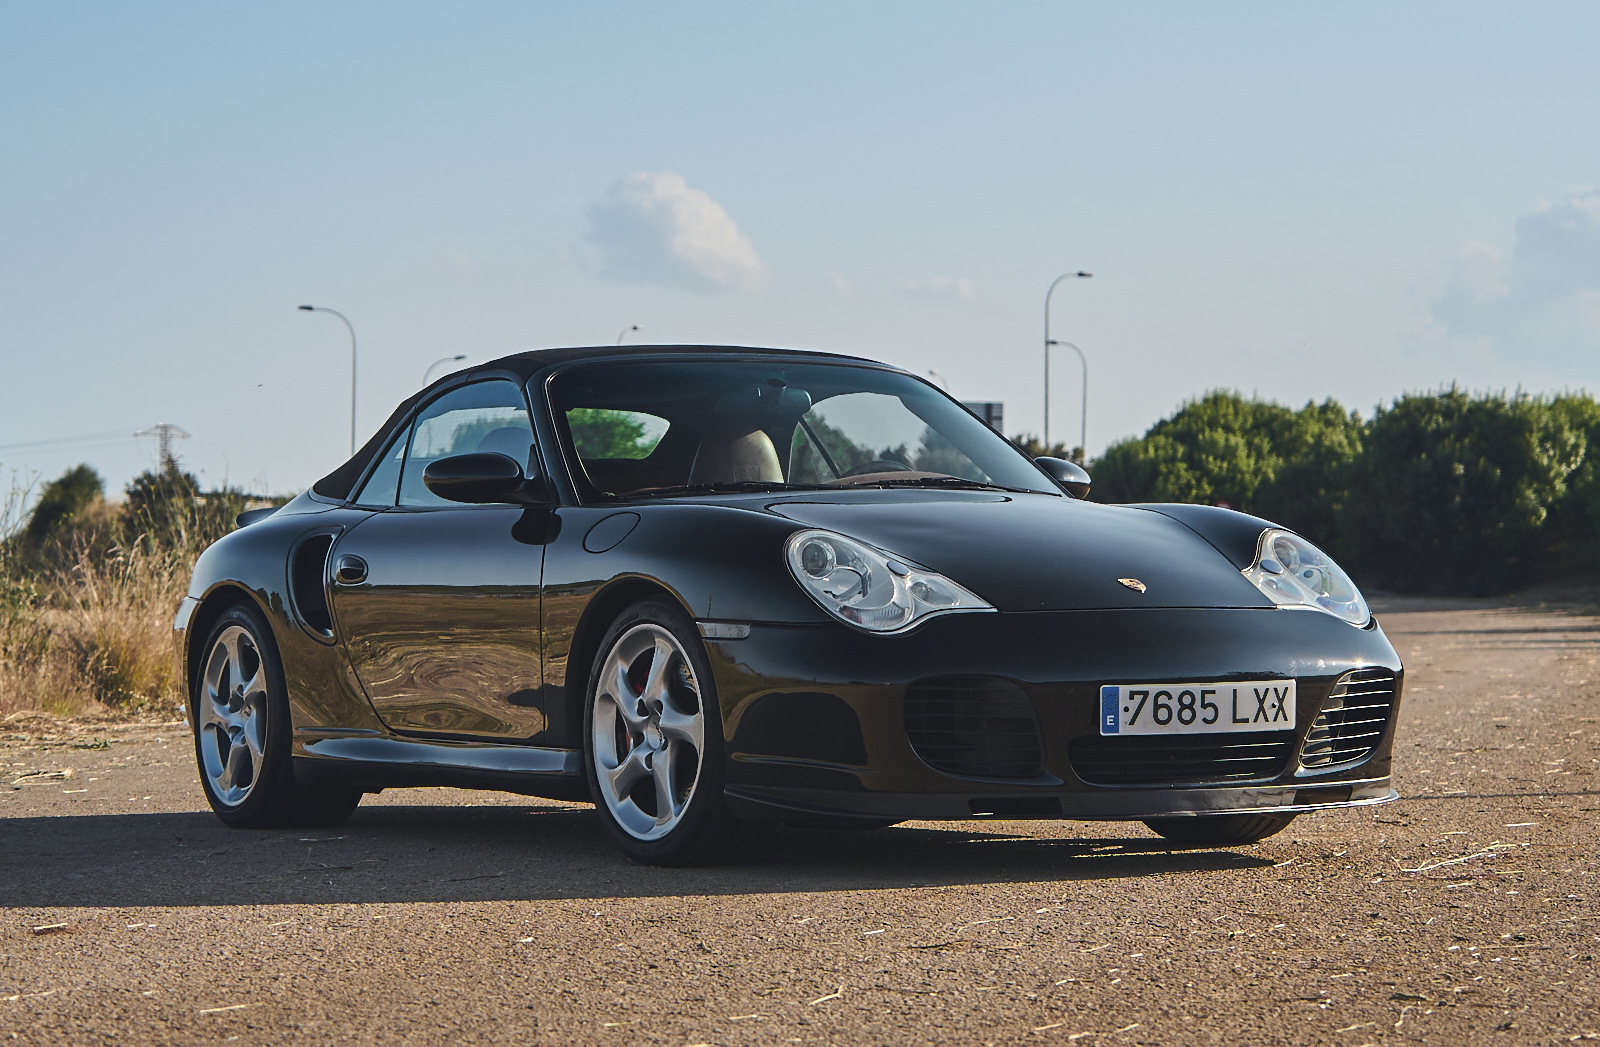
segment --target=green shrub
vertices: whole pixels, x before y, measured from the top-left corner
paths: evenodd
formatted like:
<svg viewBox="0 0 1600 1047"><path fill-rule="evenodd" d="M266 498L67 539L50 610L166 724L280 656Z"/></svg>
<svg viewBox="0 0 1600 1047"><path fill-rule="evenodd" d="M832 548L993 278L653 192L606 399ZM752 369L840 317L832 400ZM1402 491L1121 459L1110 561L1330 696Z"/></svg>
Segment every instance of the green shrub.
<svg viewBox="0 0 1600 1047"><path fill-rule="evenodd" d="M1342 544L1336 525L1362 438L1360 419L1331 400L1321 404L1309 403L1299 411L1219 390L1183 406L1177 413L1153 426L1145 436L1115 444L1093 465L1094 500L1109 502L1188 502L1225 505L1271 519L1310 537L1337 555Z"/></svg>
<svg viewBox="0 0 1600 1047"><path fill-rule="evenodd" d="M1570 562L1591 562L1600 551L1600 406L1589 396L1471 395L1454 387L1434 393L1406 396L1381 409L1366 423L1331 400L1296 410L1219 391L1187 404L1139 438L1116 443L1094 465L1094 497L1102 502L1163 501L1222 503L1290 527L1328 549L1371 586L1409 592L1490 594L1532 578L1554 550Z"/></svg>
<svg viewBox="0 0 1600 1047"><path fill-rule="evenodd" d="M104 484L98 473L87 464L81 464L68 470L61 476L44 487L30 517L24 532L31 543L38 545L49 539L63 526L82 516L93 505L103 500Z"/></svg>
<svg viewBox="0 0 1600 1047"><path fill-rule="evenodd" d="M1280 405L1245 398L1233 392L1216 391L1188 403L1170 417L1155 424L1144 437L1115 444L1095 464L1095 500L1222 503L1248 511L1261 484L1273 477L1283 461L1281 448L1294 424L1295 413Z"/></svg>
<svg viewBox="0 0 1600 1047"><path fill-rule="evenodd" d="M1565 496L1567 476L1582 464L1586 440L1568 412L1555 410L1550 401L1521 394L1471 396L1455 387L1435 394L1405 396L1377 412L1369 425L1344 517L1358 567L1388 587L1418 593L1486 594L1500 592L1528 577L1530 568L1545 552L1547 536L1543 531L1550 509Z"/></svg>
<svg viewBox="0 0 1600 1047"><path fill-rule="evenodd" d="M228 488L202 493L197 478L169 463L162 471L145 471L128 484L121 516L120 545L143 544L148 548L167 548L190 545L202 548L233 529L237 515L244 509L246 500L242 492Z"/></svg>
<svg viewBox="0 0 1600 1047"><path fill-rule="evenodd" d="M1248 511L1296 531L1316 542L1337 559L1345 557L1351 552L1343 524L1366 432L1358 414L1347 411L1331 399L1319 404L1309 403L1299 411L1276 447L1283 460L1272 476L1263 481Z"/></svg>
<svg viewBox="0 0 1600 1047"><path fill-rule="evenodd" d="M1600 404L1589 396L1568 394L1554 398L1549 405L1551 413L1562 424L1582 434L1585 448L1582 461L1566 478L1565 491L1552 508L1544 529L1554 562L1560 570L1574 571L1592 576L1600 559Z"/></svg>

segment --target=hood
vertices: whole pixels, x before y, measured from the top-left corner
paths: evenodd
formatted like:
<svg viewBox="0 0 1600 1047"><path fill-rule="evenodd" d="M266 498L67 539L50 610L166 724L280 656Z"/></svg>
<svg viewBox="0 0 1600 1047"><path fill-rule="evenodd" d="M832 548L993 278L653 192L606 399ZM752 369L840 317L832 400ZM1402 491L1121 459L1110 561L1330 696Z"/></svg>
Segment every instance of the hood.
<svg viewBox="0 0 1600 1047"><path fill-rule="evenodd" d="M1197 607L1268 608L1274 606L1224 555L1183 523L1157 512L1135 507L1102 505L1053 496L970 491L899 490L800 495L767 502L767 511L801 524L842 533L946 575L1003 611ZM1119 583L1120 578L1137 579L1147 587L1143 593Z"/></svg>

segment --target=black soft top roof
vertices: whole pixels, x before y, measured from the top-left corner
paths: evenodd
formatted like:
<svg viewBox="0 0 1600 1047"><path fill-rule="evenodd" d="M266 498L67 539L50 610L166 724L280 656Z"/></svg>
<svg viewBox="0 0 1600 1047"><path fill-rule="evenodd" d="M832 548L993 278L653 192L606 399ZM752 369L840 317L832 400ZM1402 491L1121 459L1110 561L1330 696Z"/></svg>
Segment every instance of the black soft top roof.
<svg viewBox="0 0 1600 1047"><path fill-rule="evenodd" d="M817 351L716 345L631 345L558 348L525 351L505 356L443 377L404 400L353 457L312 485L312 491L321 497L343 501L348 498L371 458L380 452L385 439L418 402L428 397L438 388L460 383L462 376L480 372L511 371L525 381L546 368L576 361L671 355L743 354L778 355L869 363L877 362L858 357Z"/></svg>

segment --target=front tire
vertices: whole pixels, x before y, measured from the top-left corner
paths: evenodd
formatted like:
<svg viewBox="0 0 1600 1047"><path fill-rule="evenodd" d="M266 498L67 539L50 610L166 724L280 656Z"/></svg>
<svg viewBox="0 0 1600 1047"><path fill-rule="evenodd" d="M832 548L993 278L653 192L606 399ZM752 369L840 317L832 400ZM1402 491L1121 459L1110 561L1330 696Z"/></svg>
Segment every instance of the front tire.
<svg viewBox="0 0 1600 1047"><path fill-rule="evenodd" d="M316 788L296 783L290 752L291 725L283 674L269 627L254 608L239 606L224 612L212 629L203 648L207 653L191 685L190 709L200 781L211 808L221 821L236 828L325 827L345 821L360 802L361 791L341 784Z"/></svg>
<svg viewBox="0 0 1600 1047"><path fill-rule="evenodd" d="M608 833L630 859L643 864L674 866L712 865L732 861L747 850L761 830L760 824L736 818L728 809L724 795L726 753L713 675L692 621L676 607L658 599L636 603L616 619L604 638L590 673L584 716L585 768L593 798Z"/></svg>
<svg viewBox="0 0 1600 1047"><path fill-rule="evenodd" d="M1234 814L1144 819L1144 824L1155 833L1175 842L1196 846L1233 846L1254 843L1280 832L1292 822L1296 814Z"/></svg>

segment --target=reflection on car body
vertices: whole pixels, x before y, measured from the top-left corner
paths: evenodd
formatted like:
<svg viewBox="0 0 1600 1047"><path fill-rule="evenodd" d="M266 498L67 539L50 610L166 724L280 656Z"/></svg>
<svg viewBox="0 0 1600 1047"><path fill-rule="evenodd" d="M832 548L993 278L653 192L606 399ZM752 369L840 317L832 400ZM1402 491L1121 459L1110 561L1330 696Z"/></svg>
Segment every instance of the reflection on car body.
<svg viewBox="0 0 1600 1047"><path fill-rule="evenodd" d="M1385 802L1403 668L1353 583L1307 539L1232 510L1192 505L1105 506L1083 501L1089 478L1069 462L1031 460L945 394L913 375L867 360L802 352L712 346L529 351L444 378L405 402L359 454L280 510L248 522L202 554L177 619L203 786L214 811L231 825L330 824L349 816L364 792L400 785L459 785L594 802L611 836L635 860L673 864L728 860L778 822L868 826L921 818L1028 817L1139 820L1176 841L1226 845L1270 836L1303 810ZM1225 711L1225 700L1253 708L1259 690L1264 721Z"/></svg>

